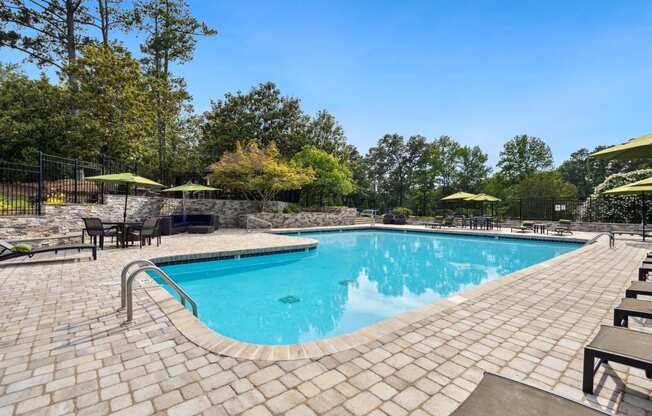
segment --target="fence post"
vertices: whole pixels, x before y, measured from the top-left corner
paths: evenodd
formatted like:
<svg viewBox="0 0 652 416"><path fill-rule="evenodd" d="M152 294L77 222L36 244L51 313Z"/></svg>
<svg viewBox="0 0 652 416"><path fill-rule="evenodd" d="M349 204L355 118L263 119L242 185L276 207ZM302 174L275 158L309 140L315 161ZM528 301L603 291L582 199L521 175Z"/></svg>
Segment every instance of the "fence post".
<svg viewBox="0 0 652 416"><path fill-rule="evenodd" d="M519 199L519 220L523 221L522 212L522 199Z"/></svg>
<svg viewBox="0 0 652 416"><path fill-rule="evenodd" d="M78 202L78 180L79 164L79 160L75 158L74 169L74 203L77 204Z"/></svg>
<svg viewBox="0 0 652 416"><path fill-rule="evenodd" d="M37 215L43 215L42 210L43 188L43 153L39 150L39 167L38 176L37 199Z"/></svg>
<svg viewBox="0 0 652 416"><path fill-rule="evenodd" d="M105 168L106 160L105 155L106 154L102 153L101 158L100 175L104 175L105 173ZM104 185L104 181L100 182L100 203L104 205L104 190L105 192Z"/></svg>

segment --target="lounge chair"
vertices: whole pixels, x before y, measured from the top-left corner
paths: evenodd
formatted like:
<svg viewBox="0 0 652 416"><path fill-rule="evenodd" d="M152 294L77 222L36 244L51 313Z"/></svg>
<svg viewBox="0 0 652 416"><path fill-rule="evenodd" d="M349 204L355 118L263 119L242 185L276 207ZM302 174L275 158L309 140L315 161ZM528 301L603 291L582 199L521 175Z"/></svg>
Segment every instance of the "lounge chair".
<svg viewBox="0 0 652 416"><path fill-rule="evenodd" d="M529 231L533 231L534 221L522 221L522 223L518 226L514 226L510 227L510 232L515 232L513 231L524 233Z"/></svg>
<svg viewBox="0 0 652 416"><path fill-rule="evenodd" d="M583 380L583 392L593 395L593 382L595 373L601 364L611 361L644 370L647 377L652 378L652 342L652 334L632 330L627 328L602 325L594 338L584 349ZM595 359L600 359L596 368Z"/></svg>
<svg viewBox="0 0 652 416"><path fill-rule="evenodd" d="M92 254L93 260L97 260L97 249L95 245L91 244L74 244L51 246L47 247L31 248L31 246L25 245L23 244L15 246L3 240L0 240L0 261L23 257L27 257L32 258L35 254L50 253L58 253L58 251L71 250L77 250L81 253L81 250L91 250Z"/></svg>
<svg viewBox="0 0 652 416"><path fill-rule="evenodd" d="M497 375L485 372L481 381L468 398L453 412L451 416L587 416L603 416L608 414L596 409L547 391Z"/></svg>
<svg viewBox="0 0 652 416"><path fill-rule="evenodd" d="M622 299L620 304L614 309L614 326L628 327L628 319L630 316L643 318L652 319L652 301L628 298Z"/></svg>
<svg viewBox="0 0 652 416"><path fill-rule="evenodd" d="M444 219L443 225L447 227L455 227L455 219L451 217L449 217Z"/></svg>
<svg viewBox="0 0 652 416"><path fill-rule="evenodd" d="M638 295L652 296L652 282L642 281L632 281L630 285L625 292L625 298L631 298L636 299Z"/></svg>
<svg viewBox="0 0 652 416"><path fill-rule="evenodd" d="M555 227L554 231L559 235L569 234L572 235L573 233L571 229L571 222L570 220L560 219L557 226Z"/></svg>

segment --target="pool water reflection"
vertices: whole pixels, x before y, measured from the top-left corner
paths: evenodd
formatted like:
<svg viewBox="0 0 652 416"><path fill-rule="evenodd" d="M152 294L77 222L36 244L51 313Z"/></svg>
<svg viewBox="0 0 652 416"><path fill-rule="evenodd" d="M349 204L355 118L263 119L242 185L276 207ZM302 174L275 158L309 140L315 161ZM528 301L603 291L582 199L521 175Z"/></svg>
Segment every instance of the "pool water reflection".
<svg viewBox="0 0 652 416"><path fill-rule="evenodd" d="M346 333L430 303L488 281L573 250L581 246L576 243L535 241L520 239L498 239L471 236L381 231L348 231L327 233L302 233L301 236L320 240L317 249L309 252L280 254L229 260L211 261L164 266L163 269L199 304L199 318L208 326L224 335L241 341L262 344L287 344L312 341Z"/></svg>

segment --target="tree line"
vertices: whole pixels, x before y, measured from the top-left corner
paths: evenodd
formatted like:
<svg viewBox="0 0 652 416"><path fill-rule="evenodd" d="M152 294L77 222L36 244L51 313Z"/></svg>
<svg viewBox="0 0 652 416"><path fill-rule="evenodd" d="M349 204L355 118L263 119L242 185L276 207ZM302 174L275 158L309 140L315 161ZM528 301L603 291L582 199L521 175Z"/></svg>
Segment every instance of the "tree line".
<svg viewBox="0 0 652 416"><path fill-rule="evenodd" d="M285 96L272 81L255 85L248 91L235 91L211 102L210 109L200 114L194 110L184 77L171 71L192 60L197 43L218 33L193 15L185 0L51 0L43 1L9 0L0 3L0 46L22 52L27 60L56 74L56 79L27 77L17 65L0 64L0 159L33 162L38 151L94 161L107 157L141 165L142 173L170 184L178 177L206 177L210 166L219 171L246 159L267 167L274 176L284 169L294 175L287 182L303 188L302 205L344 204L385 210L403 206L425 216L437 211L439 198L456 191L489 193L504 200L524 198L568 199L585 198L610 175L652 167L652 163L644 160L627 162L597 160L588 156L595 150L579 149L555 169L550 148L542 138L522 134L506 140L495 169L489 166L487 154L478 146L468 146L447 135L429 138L419 134L385 133L365 155L350 144L340 123L325 109L310 115L302 109L300 98ZM143 39L137 50L130 50L113 35L119 33L136 33ZM242 178L225 178L228 186L246 188Z"/></svg>

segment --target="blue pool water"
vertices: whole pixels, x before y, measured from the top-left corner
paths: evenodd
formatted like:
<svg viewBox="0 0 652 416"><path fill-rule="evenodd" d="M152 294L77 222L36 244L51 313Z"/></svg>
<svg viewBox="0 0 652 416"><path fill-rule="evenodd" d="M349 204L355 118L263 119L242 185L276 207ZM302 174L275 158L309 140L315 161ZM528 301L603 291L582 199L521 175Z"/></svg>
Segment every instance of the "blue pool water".
<svg viewBox="0 0 652 416"><path fill-rule="evenodd" d="M316 250L234 259L170 265L162 267L198 304L199 318L207 325L221 334L241 341L263 344L288 344L316 340L349 332L462 291L471 287L576 249L580 244L437 234L378 231L350 231L325 233L304 233L300 235L320 240Z"/></svg>

